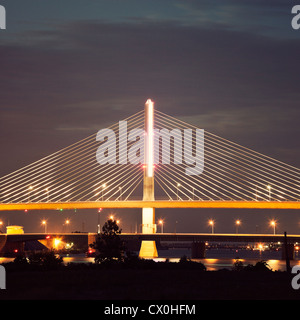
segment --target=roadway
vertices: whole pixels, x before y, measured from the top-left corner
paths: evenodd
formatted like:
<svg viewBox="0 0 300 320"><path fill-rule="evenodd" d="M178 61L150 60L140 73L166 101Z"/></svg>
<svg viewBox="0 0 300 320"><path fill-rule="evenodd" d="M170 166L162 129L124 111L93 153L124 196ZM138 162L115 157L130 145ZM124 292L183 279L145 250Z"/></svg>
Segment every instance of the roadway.
<svg viewBox="0 0 300 320"><path fill-rule="evenodd" d="M239 234L201 233L172 233L140 234L127 234L123 233L120 237L124 240L135 240L139 241L146 240L167 241L198 242L244 242L248 243L253 242L284 242L284 234ZM300 235L287 235L287 243L293 243L300 242Z"/></svg>
<svg viewBox="0 0 300 320"><path fill-rule="evenodd" d="M159 233L153 234L131 233L123 233L119 236L125 241L133 241L131 240L139 241L146 240L165 241L169 241L176 242L174 241L189 242L243 242L284 242L284 234L236 234L206 233ZM44 239L48 236L51 238L62 237L66 238L70 237L74 238L79 237L77 239L92 236L96 236L96 233L25 233L23 234L1 234L0 237L5 237L8 242L31 241L31 240ZM287 235L287 241L290 243L300 242L300 235Z"/></svg>
<svg viewBox="0 0 300 320"><path fill-rule="evenodd" d="M128 200L124 201L91 201L69 202L40 202L18 203L0 203L0 211L31 210L48 210L71 209L85 209L108 208L186 208L215 208L228 209L226 208L239 209L300 209L300 201L224 201L203 201L195 200L191 201L167 200L156 200L152 201L134 200Z"/></svg>

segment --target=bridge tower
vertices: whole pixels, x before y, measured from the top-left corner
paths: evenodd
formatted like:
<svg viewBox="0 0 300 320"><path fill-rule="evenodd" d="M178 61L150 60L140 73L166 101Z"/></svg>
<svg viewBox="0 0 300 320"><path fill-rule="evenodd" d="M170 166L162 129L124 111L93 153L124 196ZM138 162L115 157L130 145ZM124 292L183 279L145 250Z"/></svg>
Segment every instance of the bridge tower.
<svg viewBox="0 0 300 320"><path fill-rule="evenodd" d="M145 104L145 128L144 151L144 169L143 192L143 201L155 201L154 194L154 103L149 98ZM142 208L142 233L148 234L152 234L156 232L155 215L155 208ZM158 255L155 241L142 241L139 257L157 257Z"/></svg>

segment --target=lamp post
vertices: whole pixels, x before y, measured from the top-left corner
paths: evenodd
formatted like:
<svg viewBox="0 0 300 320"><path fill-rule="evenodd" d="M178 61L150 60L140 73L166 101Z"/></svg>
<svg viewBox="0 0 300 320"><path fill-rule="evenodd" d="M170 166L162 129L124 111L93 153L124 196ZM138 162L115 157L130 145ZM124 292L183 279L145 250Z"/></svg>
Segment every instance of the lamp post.
<svg viewBox="0 0 300 320"><path fill-rule="evenodd" d="M161 233L163 233L163 223L164 223L162 219L160 219L158 223L161 225Z"/></svg>
<svg viewBox="0 0 300 320"><path fill-rule="evenodd" d="M47 221L46 220L42 220L42 224L44 227L44 233L47 233Z"/></svg>
<svg viewBox="0 0 300 320"><path fill-rule="evenodd" d="M66 233L68 230L68 225L70 224L70 220L68 219L65 220L66 229Z"/></svg>
<svg viewBox="0 0 300 320"><path fill-rule="evenodd" d="M100 234L101 233L100 220L100 214L102 210L102 208L99 208L98 211L98 220L97 229L97 233Z"/></svg>
<svg viewBox="0 0 300 320"><path fill-rule="evenodd" d="M210 219L212 220L209 220L209 224L211 227L211 232L213 235L214 231L214 220Z"/></svg>
<svg viewBox="0 0 300 320"><path fill-rule="evenodd" d="M276 221L274 220L273 219L270 223L271 226L273 226L273 233L275 236L276 230Z"/></svg>
<svg viewBox="0 0 300 320"><path fill-rule="evenodd" d="M238 235L238 227L240 226L241 222L239 219L235 221L236 228L236 232Z"/></svg>

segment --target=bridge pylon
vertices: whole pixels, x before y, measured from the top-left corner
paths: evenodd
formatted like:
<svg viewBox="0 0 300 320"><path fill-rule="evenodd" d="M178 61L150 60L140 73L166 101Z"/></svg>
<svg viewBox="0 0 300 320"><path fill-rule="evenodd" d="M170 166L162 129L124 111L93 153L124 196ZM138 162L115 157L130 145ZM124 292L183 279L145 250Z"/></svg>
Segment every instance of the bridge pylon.
<svg viewBox="0 0 300 320"><path fill-rule="evenodd" d="M154 192L154 132L153 128L154 120L154 104L149 98L145 105L145 119L144 160L144 167L143 190L143 201L155 201ZM152 208L142 208L142 234L151 234L156 233L155 214L155 208L151 207ZM157 257L158 255L155 241L142 241L139 256L143 258L150 258Z"/></svg>

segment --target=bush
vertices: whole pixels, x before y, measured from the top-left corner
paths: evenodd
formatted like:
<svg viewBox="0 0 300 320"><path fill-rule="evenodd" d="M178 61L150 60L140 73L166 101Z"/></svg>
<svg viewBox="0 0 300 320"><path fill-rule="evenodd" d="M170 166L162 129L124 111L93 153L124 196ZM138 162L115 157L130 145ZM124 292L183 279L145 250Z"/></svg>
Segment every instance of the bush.
<svg viewBox="0 0 300 320"><path fill-rule="evenodd" d="M33 253L29 255L28 259L30 265L38 267L41 267L45 269L56 269L62 266L63 261L62 257L57 256L53 250L50 251Z"/></svg>
<svg viewBox="0 0 300 320"><path fill-rule="evenodd" d="M245 267L244 266L243 262L238 259L236 259L233 265L233 271L240 271L244 270Z"/></svg>
<svg viewBox="0 0 300 320"><path fill-rule="evenodd" d="M206 269L205 265L200 262L192 261L192 260L187 258L185 255L181 257L179 262L178 265L181 268L193 269L197 269L201 271L206 271Z"/></svg>
<svg viewBox="0 0 300 320"><path fill-rule="evenodd" d="M249 264L246 266L243 265L243 262L237 259L234 263L233 266L233 271L247 271L264 272L268 272L272 271L272 270L265 260L261 260L263 261L258 261L255 265Z"/></svg>

